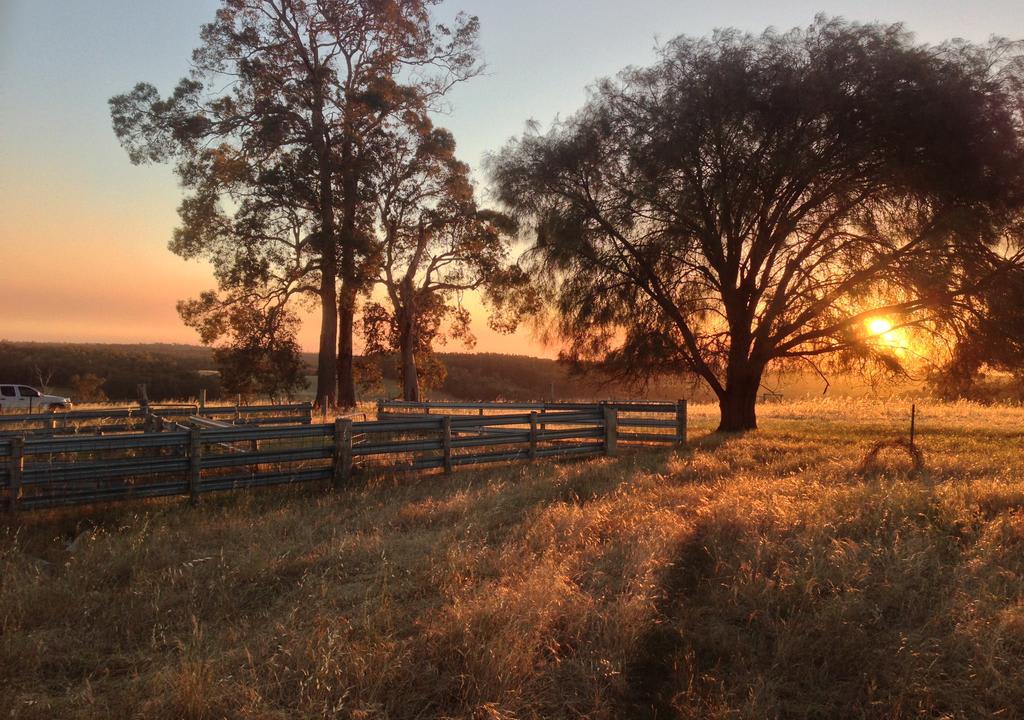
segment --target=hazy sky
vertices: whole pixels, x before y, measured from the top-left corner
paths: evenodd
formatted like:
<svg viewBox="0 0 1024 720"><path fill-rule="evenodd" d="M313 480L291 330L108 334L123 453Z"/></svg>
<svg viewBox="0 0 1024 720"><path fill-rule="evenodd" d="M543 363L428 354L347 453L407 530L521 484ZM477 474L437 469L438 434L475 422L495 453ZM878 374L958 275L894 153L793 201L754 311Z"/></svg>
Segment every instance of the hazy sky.
<svg viewBox="0 0 1024 720"><path fill-rule="evenodd" d="M214 285L207 266L184 261L167 251L181 193L168 166L132 166L111 131L106 99L144 79L166 93L187 70L200 25L212 18L218 0L0 0L0 245L3 269L0 285L0 339L195 342L195 335L179 323L174 302ZM993 34L1024 38L1024 0L908 0L831 2L795 0L775 2L660 0L445 0L443 14L461 10L480 16L487 75L461 86L452 94L453 112L438 121L454 131L462 157L478 170L484 153L497 149L532 117L544 124L577 108L584 100L587 85L628 65L650 63L655 43L682 34L703 35L719 27L733 26L752 31L808 24L818 12L860 20L902 21L925 42L957 37L983 41ZM526 331L509 338L491 334L482 322L477 324L478 350L548 354ZM307 323L300 338L306 349L316 348L316 324Z"/></svg>

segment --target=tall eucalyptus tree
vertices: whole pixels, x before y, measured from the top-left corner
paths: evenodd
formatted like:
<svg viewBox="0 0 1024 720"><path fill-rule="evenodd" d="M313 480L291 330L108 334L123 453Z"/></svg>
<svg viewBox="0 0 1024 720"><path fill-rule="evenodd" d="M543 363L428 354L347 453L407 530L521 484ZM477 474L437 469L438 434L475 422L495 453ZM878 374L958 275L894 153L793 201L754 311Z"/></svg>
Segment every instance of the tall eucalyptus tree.
<svg viewBox="0 0 1024 720"><path fill-rule="evenodd" d="M441 0L224 0L213 21L201 29L201 45L192 54L192 72L164 99L154 86L143 83L110 101L114 129L134 163L175 161L187 195L181 209L183 225L171 249L187 257L206 257L214 263L221 289L237 300L245 282L276 285L282 301L307 291L315 294L322 312L316 395L330 404L353 405L356 399L352 372L352 327L360 281L359 262L368 249L363 221L367 216L364 180L375 155L370 149L389 123L417 122L439 106L451 86L480 72L476 48L477 20L460 15L452 25L434 25L431 10Z"/></svg>
<svg viewBox="0 0 1024 720"><path fill-rule="evenodd" d="M405 400L420 401L418 359L430 355L435 340L451 336L471 344L470 315L462 301L465 293L479 291L490 305L492 326L509 332L516 326L518 307L508 300L526 284L522 271L510 261L510 252L517 225L508 216L478 207L467 166L455 158L455 142L451 134L428 123L393 134L385 154L389 161L379 165L374 188L378 212L376 243L376 281L386 292L386 303L369 303L363 325L370 353L399 352L403 392Z"/></svg>

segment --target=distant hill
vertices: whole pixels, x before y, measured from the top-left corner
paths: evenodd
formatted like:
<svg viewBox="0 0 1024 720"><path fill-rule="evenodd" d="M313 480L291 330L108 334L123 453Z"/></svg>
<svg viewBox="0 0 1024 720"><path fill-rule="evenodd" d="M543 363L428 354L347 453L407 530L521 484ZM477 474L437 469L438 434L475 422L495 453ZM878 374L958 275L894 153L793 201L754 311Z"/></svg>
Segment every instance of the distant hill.
<svg viewBox="0 0 1024 720"><path fill-rule="evenodd" d="M438 390L446 395L461 399L486 401L501 400L517 400L613 398L675 399L693 397L696 392L691 383L680 381L661 381L644 388L608 381L596 376L579 377L570 373L567 367L554 360L527 356L491 353L445 353L438 356L447 369L447 378Z"/></svg>
<svg viewBox="0 0 1024 720"><path fill-rule="evenodd" d="M439 354L449 374L437 393L460 399L487 401L501 399L511 400L556 399L641 399L664 400L686 399L698 402L715 402L715 396L703 382L683 376L658 380L645 387L620 383L602 382L599 376L579 377L571 374L565 366L553 360L526 356L483 353L479 354ZM930 394L924 381L895 378L872 378L867 375L831 375L827 395L834 397L874 397L878 398L925 397ZM767 373L764 378L762 389L763 394L780 393L787 399L822 397L827 385L816 373Z"/></svg>
<svg viewBox="0 0 1024 720"><path fill-rule="evenodd" d="M145 382L151 399L162 400L194 397L205 387L211 399L220 396L218 378L202 372L215 368L211 349L197 345L153 343L127 344L20 342L0 340L0 381L46 386L53 391L71 393L73 376L91 374L102 379L102 387L110 400L135 400L137 384ZM429 393L428 397L473 400L531 400L551 398L568 399L602 397L645 397L670 399L693 396L693 390L682 383L662 383L651 386L645 393L616 384L605 385L597 379L575 377L554 360L518 355L490 353L446 353L438 355L448 371L443 385ZM394 395L398 375L396 363L385 362L385 395ZM311 376L315 371L316 353L302 353Z"/></svg>
<svg viewBox="0 0 1024 720"><path fill-rule="evenodd" d="M212 350L199 346L172 344L89 344L18 342L0 340L0 382L29 384L50 391L73 395L75 376L93 375L102 381L99 386L112 402L137 399L137 384L145 383L150 398L156 401L197 397L201 389L206 389L211 400L220 397L219 377L201 372L213 368Z"/></svg>
<svg viewBox="0 0 1024 720"><path fill-rule="evenodd" d="M197 345L150 343L146 344L82 344L0 341L0 382L22 383L72 395L72 377L91 374L102 380L102 389L111 401L136 400L136 385L145 382L152 400L195 398L204 387L210 399L222 397L217 375L205 372L216 369L211 349ZM709 391L701 384L678 380L664 380L643 388L604 382L599 377L577 377L555 360L519 355L491 353L444 353L437 355L448 371L443 383L425 394L432 399L458 399L471 401L616 398L627 398L713 400ZM920 383L869 386L863 378L837 377L828 394L838 396L924 394ZM820 395L825 386L817 376L766 377L765 386L785 393L788 398ZM393 357L384 363L384 387L362 395L365 400L395 396L399 388L397 363ZM316 353L302 353L310 377L315 373ZM313 384L296 399L313 400Z"/></svg>

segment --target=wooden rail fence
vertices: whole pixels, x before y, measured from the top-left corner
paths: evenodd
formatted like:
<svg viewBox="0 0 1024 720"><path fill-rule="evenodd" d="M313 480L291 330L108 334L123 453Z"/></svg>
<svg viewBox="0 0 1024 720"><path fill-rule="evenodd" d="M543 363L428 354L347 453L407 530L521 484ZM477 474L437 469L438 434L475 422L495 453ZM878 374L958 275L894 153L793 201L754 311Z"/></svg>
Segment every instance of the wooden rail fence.
<svg viewBox="0 0 1024 720"><path fill-rule="evenodd" d="M191 424L161 419L162 431L101 436L0 436L0 485L3 503L10 511L184 494L196 503L203 494L216 491L316 481L344 484L355 474L374 470L403 471L436 468L448 473L460 466L555 457L614 455L622 444L686 442L686 403L674 403L569 403L525 407L521 404L473 404L469 407L433 403L429 408L384 402L378 420L361 422L341 417L332 423L261 426L231 425L195 415ZM457 414L472 409L476 414Z"/></svg>

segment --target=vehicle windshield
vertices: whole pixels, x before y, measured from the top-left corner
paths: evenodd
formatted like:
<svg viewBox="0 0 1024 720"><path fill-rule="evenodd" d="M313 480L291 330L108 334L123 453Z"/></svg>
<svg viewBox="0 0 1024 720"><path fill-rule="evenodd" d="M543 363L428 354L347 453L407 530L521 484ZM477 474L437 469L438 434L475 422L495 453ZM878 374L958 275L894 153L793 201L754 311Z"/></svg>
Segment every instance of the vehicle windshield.
<svg viewBox="0 0 1024 720"><path fill-rule="evenodd" d="M21 397L39 397L39 392L32 388L27 386L20 386L19 388Z"/></svg>

